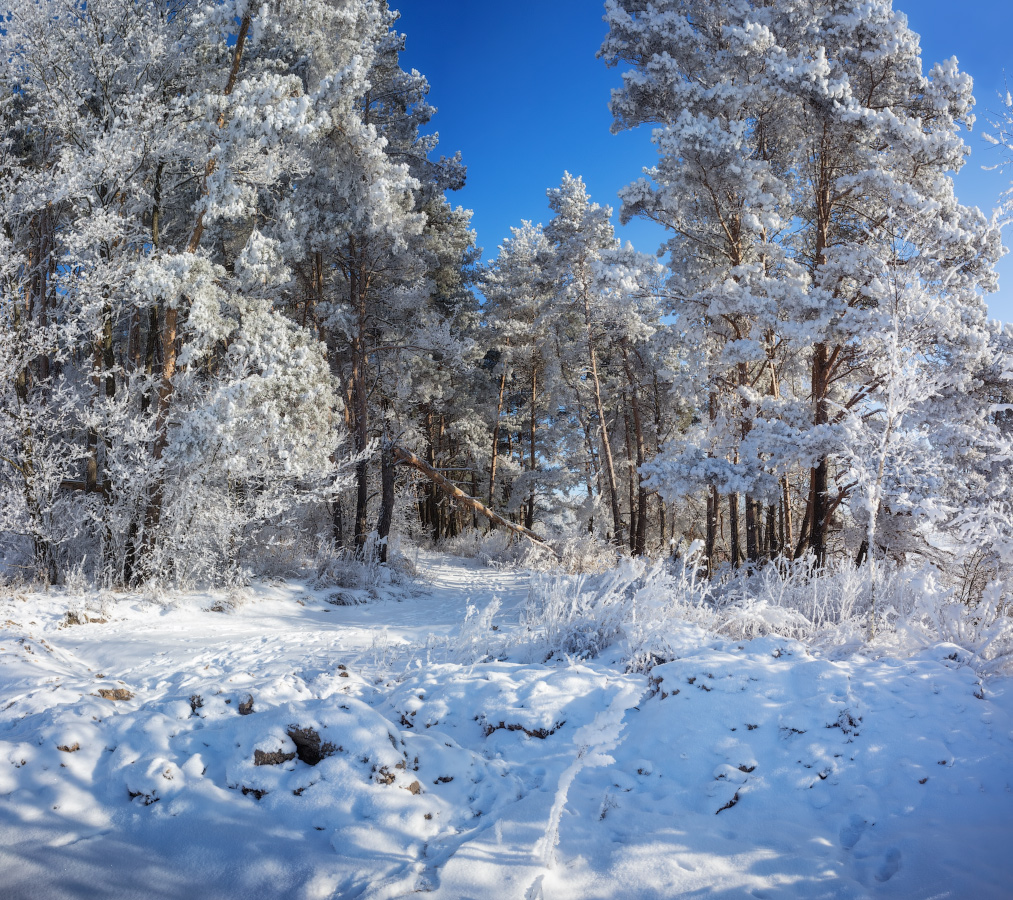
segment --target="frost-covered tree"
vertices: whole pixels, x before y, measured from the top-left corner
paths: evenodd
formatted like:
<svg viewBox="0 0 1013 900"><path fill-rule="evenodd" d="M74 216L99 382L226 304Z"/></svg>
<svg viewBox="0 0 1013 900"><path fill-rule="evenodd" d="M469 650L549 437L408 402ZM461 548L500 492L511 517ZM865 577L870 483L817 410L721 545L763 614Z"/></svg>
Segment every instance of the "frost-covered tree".
<svg viewBox="0 0 1013 900"><path fill-rule="evenodd" d="M604 477L612 520L612 536L616 543L622 544L625 527L619 501L619 490L609 431L609 425L599 360L607 323L602 315L602 304L596 281L596 265L600 263L603 253L615 249L618 245L611 222L611 209L591 202L582 180L565 173L561 186L548 192L550 210L555 214L546 230L546 236L552 244L551 265L557 311L556 320L569 326L566 342L570 351L562 361L561 371L569 374L576 415L584 431L590 484ZM557 353L564 358L561 341Z"/></svg>
<svg viewBox="0 0 1013 900"><path fill-rule="evenodd" d="M877 559L885 555L901 561L914 556L935 556L950 541L940 536L976 492L978 451L995 433L991 407L977 397L981 366L989 350L988 333L974 318L961 322L952 316L954 300L960 299L960 288L951 289L951 282L960 278L940 264L934 279L926 279L923 265L913 265L903 254L913 243L910 222L897 235L897 252L893 260L869 281L869 294L875 297L876 328L871 328L867 348L872 386L868 403L851 409L842 422L848 434L849 477L852 487L849 508L862 533L857 562L869 561L872 588L875 592ZM869 626L875 629L875 608Z"/></svg>
<svg viewBox="0 0 1013 900"><path fill-rule="evenodd" d="M535 507L556 508L557 515L544 517L556 530L586 529L640 555L646 552L649 491L640 470L657 448L662 432L656 335L664 331L658 299L660 268L656 261L619 246L610 220L611 210L592 202L582 180L567 173L559 187L547 191L552 218L545 229L526 222L507 239L483 278L486 332L478 337L486 343L488 368L498 377L492 388L496 399L489 476L489 500L516 508L520 492L526 523L532 520Z"/></svg>
<svg viewBox="0 0 1013 900"><path fill-rule="evenodd" d="M16 99L3 108L8 187L2 212L12 260L4 287L4 327L25 335L30 320L49 330L41 360L17 338L25 390L15 389L3 427L10 491L25 498L26 529L64 568L88 557L91 568L116 580L144 576L215 577L235 564L259 528L333 485L342 453L340 407L321 343L292 312L294 291L291 201L311 165L310 149L325 140L342 112L356 107L364 89L380 9L362 0L316 2L280 7L271 3L139 4L102 0L83 6L49 0L5 8L4 75ZM60 523L47 534L38 492L42 470ZM373 130L357 130L358 147L383 147ZM49 446L44 465L37 448Z"/></svg>
<svg viewBox="0 0 1013 900"><path fill-rule="evenodd" d="M659 288L663 270L654 259L638 253L628 246L605 253L595 266L594 290L599 298L599 316L609 341L609 351L617 370L618 396L621 402L617 416L624 425L629 491L630 551L639 556L646 554L649 492L645 466L661 440L660 406L655 406L653 448L649 447L652 422L648 414L651 407L649 386L655 385L660 362L656 355L658 342L653 339L664 330L660 320Z"/></svg>
<svg viewBox="0 0 1013 900"><path fill-rule="evenodd" d="M942 299L953 344L940 343L936 359L958 358L961 371L970 371L983 350L984 304L980 293L995 288L992 266L1001 251L997 231L980 212L957 203L950 174L962 166L968 153L959 131L973 122L971 83L952 59L924 74L917 39L889 0L832 3L669 0L609 0L605 9L610 31L601 52L607 63L630 65L612 101L616 130L653 122L660 160L646 178L623 191L623 216L644 215L668 226L672 292L681 302L686 330L707 343L707 422L698 452L671 456L656 477L677 493L695 479L730 493L730 524L737 532L738 490L746 491L747 556L758 555L760 525L755 500L780 504L780 527L781 547L825 561L835 519L844 512L854 485L848 478L846 417L873 404L882 383L877 367L884 326L875 278L894 263L898 222L915 222L902 251L906 281L928 287ZM791 526L794 486L804 499L797 534ZM953 275L941 287L934 284L940 266Z"/></svg>
<svg viewBox="0 0 1013 900"><path fill-rule="evenodd" d="M433 159L437 137L422 133L436 110L426 101L430 85L419 72L402 70L399 59L406 37L394 30L398 17L384 3L371 3L357 63L360 78L342 86L340 107L333 111L323 139L310 149L312 162L284 211L290 213L286 233L303 247L299 263L303 317L327 344L332 369L342 380L346 419L357 456L351 539L357 552L363 552L371 527L369 511L371 464L376 446L417 428L409 407L417 401L418 379L410 379L436 357L451 358L462 353L460 340L449 332L448 322L470 298L460 275L472 262L473 236L466 211L451 208L444 193L463 185L464 168L458 157ZM340 494L333 497L333 530L336 541L345 543L344 499ZM380 453L383 485L393 484L392 462ZM389 489L382 510L389 511Z"/></svg>
<svg viewBox="0 0 1013 900"><path fill-rule="evenodd" d="M546 473L554 456L543 427L552 415L551 372L559 370L549 341L552 291L545 269L552 248L541 226L526 221L501 244L498 256L482 275L482 288L486 301L484 310L495 371L498 376L498 396L493 424L489 485L490 501L495 504L501 496L506 509L521 509L524 526L530 529L533 525L537 499L549 490Z"/></svg>

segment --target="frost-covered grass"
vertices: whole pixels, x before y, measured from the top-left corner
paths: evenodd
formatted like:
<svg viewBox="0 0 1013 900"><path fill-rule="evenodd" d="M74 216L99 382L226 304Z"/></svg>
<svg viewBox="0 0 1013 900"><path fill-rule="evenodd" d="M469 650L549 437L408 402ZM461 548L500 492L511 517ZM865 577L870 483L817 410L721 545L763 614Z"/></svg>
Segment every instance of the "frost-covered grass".
<svg viewBox="0 0 1013 900"><path fill-rule="evenodd" d="M1013 824L1013 689L988 647L987 616L965 617L966 639L940 642L929 626L955 622L945 591L897 572L876 591L882 625L873 644L864 642L871 605L861 578L842 570L814 589L796 571L707 584L689 568L628 564L599 574L563 575L481 566L473 561L421 554L416 577L388 587L369 576L362 603L344 606L338 592L359 591L344 563L308 581L274 580L215 594L119 595L100 592L0 594L0 895L11 900L78 898L397 898L429 893L439 898L729 898L1006 897L1013 869L1007 852Z"/></svg>
<svg viewBox="0 0 1013 900"><path fill-rule="evenodd" d="M588 658L619 642L628 663L640 670L672 655L667 636L678 623L694 623L707 630L737 640L773 635L806 642L810 647L833 655L859 651L873 656L910 655L936 643L954 642L968 650L970 663L981 673L1013 672L1013 616L1000 584L991 584L973 605L958 599L954 589L943 587L934 568L879 568L874 581L869 570L845 563L814 575L806 562L769 565L756 571L727 572L713 582L700 576L700 560L691 553L686 559L651 563L625 559L614 569L592 575L542 574L534 576L525 622L550 653Z"/></svg>

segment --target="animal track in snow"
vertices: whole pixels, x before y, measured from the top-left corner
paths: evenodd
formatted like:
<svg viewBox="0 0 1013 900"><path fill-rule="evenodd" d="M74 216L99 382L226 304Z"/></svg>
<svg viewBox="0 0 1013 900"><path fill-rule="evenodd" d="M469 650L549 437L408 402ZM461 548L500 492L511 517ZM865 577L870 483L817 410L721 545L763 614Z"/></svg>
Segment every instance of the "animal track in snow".
<svg viewBox="0 0 1013 900"><path fill-rule="evenodd" d="M864 833L867 826L866 820L856 815L852 815L846 825L842 827L839 835L841 847L847 850L852 850L861 838Z"/></svg>

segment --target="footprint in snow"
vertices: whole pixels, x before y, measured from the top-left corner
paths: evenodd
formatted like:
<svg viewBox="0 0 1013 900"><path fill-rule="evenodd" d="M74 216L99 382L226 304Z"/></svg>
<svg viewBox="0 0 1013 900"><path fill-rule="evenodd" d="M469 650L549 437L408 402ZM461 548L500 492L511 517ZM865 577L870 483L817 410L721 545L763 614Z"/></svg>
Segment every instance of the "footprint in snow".
<svg viewBox="0 0 1013 900"><path fill-rule="evenodd" d="M839 837L842 848L846 850L852 850L861 838L867 826L866 820L857 815L852 815L846 825L841 828Z"/></svg>
<svg viewBox="0 0 1013 900"><path fill-rule="evenodd" d="M899 849L895 848L890 848L885 852L883 860L875 873L876 880L882 883L891 879L899 870L901 866L901 853Z"/></svg>

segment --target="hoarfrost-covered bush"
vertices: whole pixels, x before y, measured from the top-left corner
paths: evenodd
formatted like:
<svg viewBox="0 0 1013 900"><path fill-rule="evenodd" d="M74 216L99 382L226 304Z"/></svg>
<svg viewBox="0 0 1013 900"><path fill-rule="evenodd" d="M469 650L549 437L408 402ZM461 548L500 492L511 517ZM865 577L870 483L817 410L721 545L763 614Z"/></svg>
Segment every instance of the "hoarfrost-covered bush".
<svg viewBox="0 0 1013 900"><path fill-rule="evenodd" d="M532 641L548 653L591 659L613 646L631 669L642 671L679 653L673 642L678 625L693 624L707 632L740 641L772 634L802 641L826 653L859 651L875 655L888 654L902 656L941 642L963 647L978 672L991 673L1013 669L1013 600L997 582L990 585L978 605L961 604L932 568L880 568L874 583L868 568L843 565L814 572L807 561L771 565L757 571L730 571L712 582L703 577L698 546L683 559L650 564L637 560L623 560L616 569L596 575L538 575L533 580L524 620ZM877 627L869 629L874 614Z"/></svg>
<svg viewBox="0 0 1013 900"><path fill-rule="evenodd" d="M707 601L711 585L698 577L698 557L695 552L688 559L674 563L670 561L650 564L641 560L623 559L616 568L600 573L572 575L557 574L533 577L525 615L526 626L538 634L550 654L563 654L584 658L594 657L621 638L626 638L628 657L641 654L652 640L662 640L657 627L674 617L679 605L689 612L703 607Z"/></svg>
<svg viewBox="0 0 1013 900"><path fill-rule="evenodd" d="M348 550L336 550L326 543L319 547L315 563L315 575L313 586L317 589L337 588L345 592L349 602L361 602L382 597L388 588L409 586L417 574L416 560L400 551L391 554L387 564L381 564L369 545L365 554L360 555Z"/></svg>
<svg viewBox="0 0 1013 900"><path fill-rule="evenodd" d="M952 595L941 596L928 592L916 605L908 625L921 634L937 635L944 642L954 644L971 652L974 656L968 661L982 674L1013 674L1013 599L1005 586L993 581L985 589L981 599L976 605L970 606L953 599Z"/></svg>
<svg viewBox="0 0 1013 900"><path fill-rule="evenodd" d="M465 665L473 665L493 656L490 637L494 632L493 619L500 607L500 600L494 599L483 611L472 605L467 606L465 619L452 652L452 661Z"/></svg>
<svg viewBox="0 0 1013 900"><path fill-rule="evenodd" d="M594 657L618 637L628 616L628 606L625 588L630 584L628 565L600 577L557 575L535 576L532 580L525 622L529 629L540 630L550 654L564 654L584 658Z"/></svg>
<svg viewBox="0 0 1013 900"><path fill-rule="evenodd" d="M573 536L553 542L553 546L558 554L560 564L563 570L571 574L592 573L602 573L616 565L619 555L615 546L598 536L582 532Z"/></svg>

